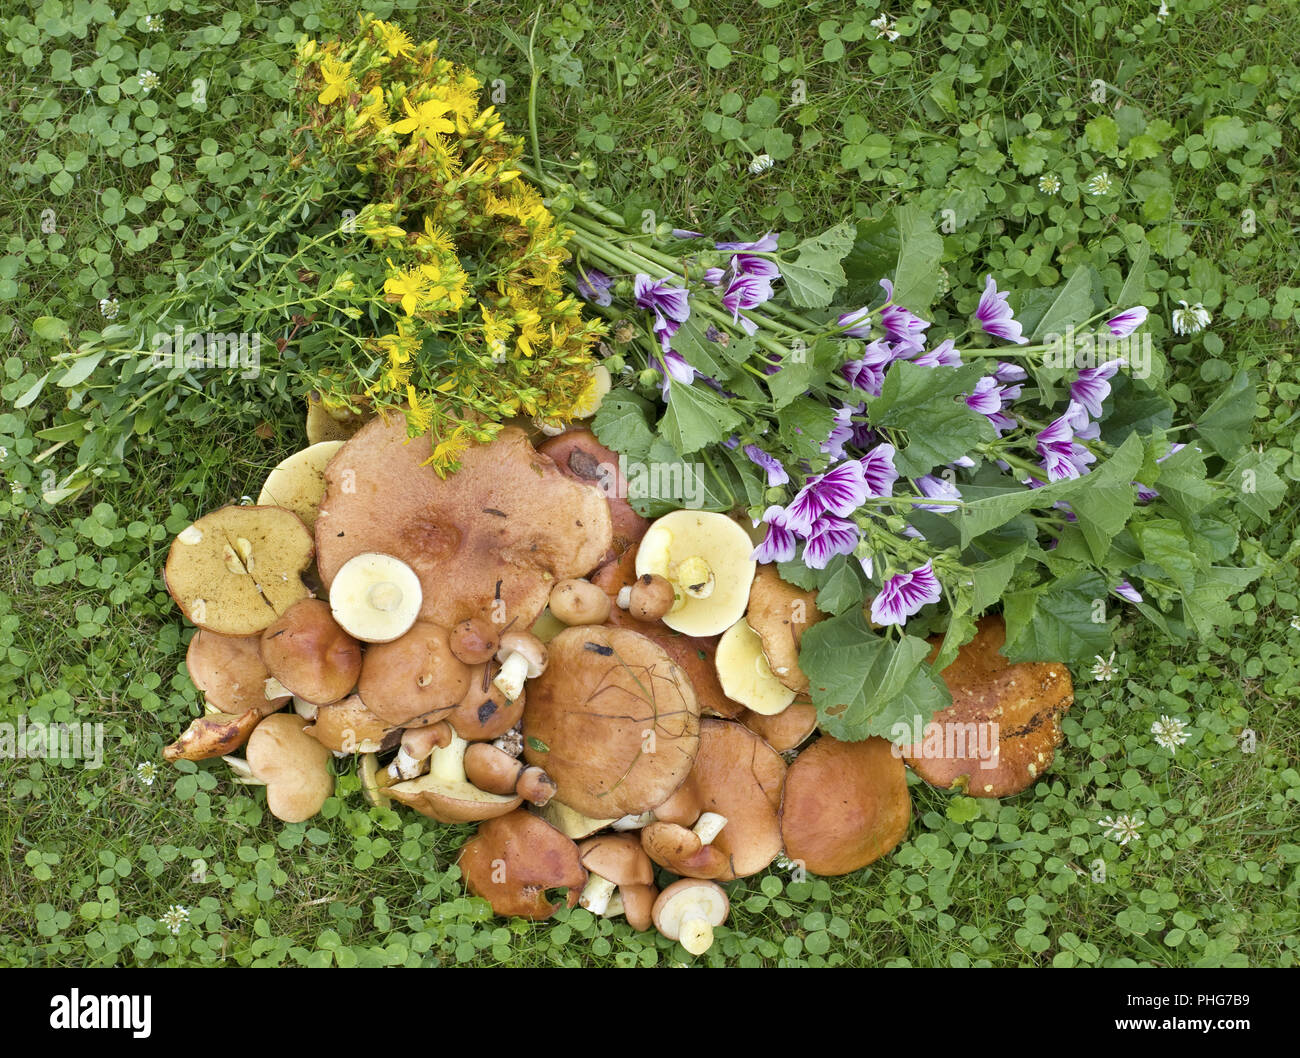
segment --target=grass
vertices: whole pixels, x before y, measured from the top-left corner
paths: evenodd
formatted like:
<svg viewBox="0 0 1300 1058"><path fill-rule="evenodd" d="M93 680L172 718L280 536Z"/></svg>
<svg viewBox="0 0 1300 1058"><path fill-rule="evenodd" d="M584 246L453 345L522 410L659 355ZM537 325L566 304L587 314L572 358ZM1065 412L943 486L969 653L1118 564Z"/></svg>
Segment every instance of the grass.
<svg viewBox="0 0 1300 1058"><path fill-rule="evenodd" d="M572 3L544 7L537 24L542 154L626 214L713 232L814 231L848 214L871 215L904 198L959 213L947 268L964 288L983 268L1052 270L1082 254L1109 261L1133 225L1158 234L1153 315L1166 318L1179 299L1204 302L1217 317L1206 337L1165 340L1164 350L1193 407L1203 407L1236 366L1255 367L1263 382L1255 435L1290 486L1300 475L1295 372L1297 70L1289 5L1279 0L1243 8L1186 0L1161 27L1152 4L971 3L967 28L923 2L891 8L903 36L888 49L863 32L875 4L659 3ZM70 469L73 444L35 463L52 441L35 435L58 422L57 400L0 417L6 495L0 497L0 707L5 717L105 723L105 765L0 759L0 832L12 853L0 867L0 962L27 965L324 963L664 965L689 959L674 944L574 910L543 926L495 920L448 869L469 828L435 826L414 813L366 809L350 771L320 818L290 827L267 819L261 794L236 786L219 763L171 769L159 752L199 706L182 668L185 634L159 577L169 538L197 514L256 492L270 466L302 443L300 408L213 395L209 421L172 420L129 453L126 472L97 483L72 504L50 508L38 501L45 468ZM879 965L1295 965L1300 930L1296 700L1300 687L1295 489L1267 522L1247 526L1240 547L1267 574L1234 603L1235 625L1219 640L1172 647L1147 629L1123 625L1113 682L1075 672L1078 695L1056 765L1031 791L1002 803L973 801L914 785L910 839L886 859L851 877L800 881L775 869L732 886L733 920L705 962ZM96 302L165 281L176 260L195 262L232 201L279 161L274 64L299 32L350 31L355 4L234 5L240 25L202 2L131 4L118 19L124 39L153 44L127 17L162 16L161 39L193 56L162 68L162 102L180 97L197 69L210 80L209 110L170 109L178 202L163 198L115 220L111 201L147 195L157 167L96 146L78 121L119 120L97 84L91 98L54 75L52 53L64 48L77 69L103 54L74 4L44 3L27 28L9 24L0 73L10 111L0 153L13 182L0 280L6 406L25 390L51 347L31 336L36 315L62 316L77 330L102 326ZM513 129L526 130L527 63L504 29L527 34L532 4L390 5L415 35L433 35L505 90L502 110ZM1028 113L1041 116L1043 167L1079 183L1100 166L1116 174L1121 191L1099 203L1080 195L1046 202L1010 151ZM1082 129L1119 102L1177 129L1140 163L1091 146ZM1241 144L1221 151L1187 146L1214 116L1241 119ZM1155 746L1149 727L1164 714L1188 720L1189 741L1174 754ZM1138 839L1120 847L1098 823L1121 814L1142 820ZM85 154L68 192L56 196L42 152L68 170ZM26 111L53 85L63 113ZM744 171L759 150L777 159L761 178ZM175 934L161 920L173 905L188 909ZM1104 105L1089 100L1097 77L1115 92ZM158 239L135 250L139 230L157 221ZM55 239L39 229L45 208L56 209ZM148 786L136 766L154 760L159 770ZM1255 210L1257 232L1242 232L1242 210Z"/></svg>

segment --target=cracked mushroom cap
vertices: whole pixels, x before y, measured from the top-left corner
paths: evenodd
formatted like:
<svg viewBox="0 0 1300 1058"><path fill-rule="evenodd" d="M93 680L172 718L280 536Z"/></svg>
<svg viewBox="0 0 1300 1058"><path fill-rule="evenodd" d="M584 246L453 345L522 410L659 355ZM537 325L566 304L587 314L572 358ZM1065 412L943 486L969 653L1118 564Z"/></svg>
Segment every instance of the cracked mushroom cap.
<svg viewBox="0 0 1300 1058"><path fill-rule="evenodd" d="M647 520L635 512L627 500L628 482L621 472L618 454L602 445L589 429L573 429L542 443L537 450L552 459L563 474L576 482L600 488L608 503L611 518L612 540L609 551L601 558L601 564L620 556L639 542L649 525Z"/></svg>
<svg viewBox="0 0 1300 1058"><path fill-rule="evenodd" d="M199 630L191 640L186 655L186 667L192 681L204 694L208 704L221 712L238 715L250 709L262 710L261 716L277 710L288 703L290 694L276 694L271 700L266 697L266 681L272 675L261 657L259 638L223 636L209 631Z"/></svg>
<svg viewBox="0 0 1300 1058"><path fill-rule="evenodd" d="M295 603L311 594L300 576L311 563L313 548L311 534L296 515L279 507L230 505L204 516L180 532L171 545L163 576L169 592L188 618L199 627L222 635L247 636L259 634Z"/></svg>
<svg viewBox="0 0 1300 1058"><path fill-rule="evenodd" d="M634 632L617 627L585 626L562 631L549 645L550 663L543 675L530 682L523 722L524 752L528 762L544 768L558 785L557 799L590 817L612 818L644 812L663 802L689 775L699 743L699 708L687 677L654 642Z"/></svg>
<svg viewBox="0 0 1300 1058"><path fill-rule="evenodd" d="M798 693L808 693L809 680L798 664L798 652L804 630L825 617L816 607L817 591L804 591L782 580L775 565L765 564L758 567L750 593L746 621L759 638L771 672L786 687Z"/></svg>
<svg viewBox="0 0 1300 1058"><path fill-rule="evenodd" d="M330 751L304 733L305 721L293 714L278 713L261 720L249 738L245 755L249 769L256 778L267 785L267 807L275 817L286 822L302 822L317 814L334 789L334 779L329 769Z"/></svg>
<svg viewBox="0 0 1300 1058"><path fill-rule="evenodd" d="M726 870L712 877L724 882L759 873L779 855L783 846L779 812L787 767L781 756L748 728L732 721L705 719L701 722L700 745L690 780L701 799L702 811L717 813L728 821L710 844L726 856Z"/></svg>
<svg viewBox="0 0 1300 1058"><path fill-rule="evenodd" d="M278 464L267 477L258 498L258 504L283 507L298 515L309 530L313 530L320 502L325 492L325 468L343 445L343 440L332 440L314 444L289 456Z"/></svg>
<svg viewBox="0 0 1300 1058"><path fill-rule="evenodd" d="M888 741L875 737L859 742L842 742L825 735L799 754L787 771L781 811L781 824L786 858L801 863L810 873L827 876L848 874L875 861L895 848L905 837L912 812L903 763Z"/></svg>
<svg viewBox="0 0 1300 1058"><path fill-rule="evenodd" d="M516 811L483 823L475 837L463 846L458 863L470 893L488 900L495 914L504 917L516 916L537 921L549 918L561 905L547 898L547 890L564 888L568 890L565 902L571 908L576 906L587 875L576 844L542 819L525 811Z"/></svg>
<svg viewBox="0 0 1300 1058"><path fill-rule="evenodd" d="M450 628L469 618L499 619L500 627L529 628L544 608L554 581L585 575L597 565L611 540L609 507L601 490L565 478L552 460L535 452L520 429L505 427L491 443L473 445L462 454L460 470L442 479L428 463L432 454L428 435L408 440L402 416L373 420L345 445L326 470L327 488L316 527L318 568L328 588L346 561L363 552L382 552L401 560L415 571L423 590L420 617Z"/></svg>
<svg viewBox="0 0 1300 1058"><path fill-rule="evenodd" d="M470 690L472 670L452 654L447 628L429 621L417 621L405 635L389 643L372 645L365 651L357 690L368 708L389 723L399 727L427 726L448 717Z"/></svg>
<svg viewBox="0 0 1300 1058"><path fill-rule="evenodd" d="M742 704L752 712L768 715L778 715L793 703L796 693L774 675L763 651L761 638L742 617L721 636L715 654L715 664L721 686L729 698Z"/></svg>
<svg viewBox="0 0 1300 1058"><path fill-rule="evenodd" d="M1047 771L1063 738L1060 721L1073 702L1073 683L1066 664L1053 662L1025 662L1013 664L1000 652L1007 634L1002 616L982 617L975 638L961 647L955 660L940 674L953 696L953 705L936 714L921 743L902 748L904 760L929 784L945 789L958 788L971 796L1000 798L1020 793ZM941 637L932 640L931 661L938 653Z"/></svg>
<svg viewBox="0 0 1300 1058"><path fill-rule="evenodd" d="M362 653L360 643L344 631L333 618L329 604L318 599L305 599L296 603L262 633L260 647L261 656L272 676L295 695L317 705L332 703L344 698L355 687L362 668Z"/></svg>

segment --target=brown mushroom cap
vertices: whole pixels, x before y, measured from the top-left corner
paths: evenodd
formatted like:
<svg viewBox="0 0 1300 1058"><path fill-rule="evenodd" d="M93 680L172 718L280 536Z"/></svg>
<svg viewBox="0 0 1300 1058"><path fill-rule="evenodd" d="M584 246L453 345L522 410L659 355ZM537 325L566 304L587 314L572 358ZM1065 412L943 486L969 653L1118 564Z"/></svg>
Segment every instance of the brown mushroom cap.
<svg viewBox="0 0 1300 1058"><path fill-rule="evenodd" d="M611 609L611 600L601 589L587 580L578 578L567 578L556 583L552 589L549 598L549 610L563 623L570 626L601 624L607 622Z"/></svg>
<svg viewBox="0 0 1300 1058"><path fill-rule="evenodd" d="M661 648L645 637L623 628L588 626L564 630L549 644L550 663L545 673L530 684L523 729L526 760L545 769L558 785L560 800L588 816L609 818L644 812L663 802L688 776L699 744L699 709L688 679Z"/></svg>
<svg viewBox="0 0 1300 1058"><path fill-rule="evenodd" d="M334 620L328 603L315 599L304 599L293 605L262 633L260 644L261 656L271 674L296 695L317 705L323 705L340 700L356 687L363 663L360 643L346 633Z"/></svg>
<svg viewBox="0 0 1300 1058"><path fill-rule="evenodd" d="M619 892L622 902L624 915L631 928L637 931L646 931L653 927L653 907L660 891L653 885L631 885L629 886L620 886Z"/></svg>
<svg viewBox="0 0 1300 1058"><path fill-rule="evenodd" d="M708 879L719 877L728 871L728 858L722 849L706 843L691 829L675 823L656 821L648 824L640 830L640 843L647 856L656 863L675 874L691 878Z"/></svg>
<svg viewBox="0 0 1300 1058"><path fill-rule="evenodd" d="M639 885L651 886L655 880L652 863L642 848L639 838L632 834L606 834L586 839L579 847L583 865L588 871L606 879L618 886Z"/></svg>
<svg viewBox="0 0 1300 1058"><path fill-rule="evenodd" d="M469 686L464 696L448 717L457 734L469 741L480 741L498 738L516 726L523 715L528 695L528 691L521 691L515 699L509 700L495 684L494 679L499 667L490 663L478 666L470 671Z"/></svg>
<svg viewBox="0 0 1300 1058"><path fill-rule="evenodd" d="M463 762L466 745L463 739L455 738L449 746L436 748L430 756L430 771L416 778L387 787L384 794L440 822L447 823L471 822L495 818L511 812L520 806L522 799L518 794L499 795L480 790L467 780Z"/></svg>
<svg viewBox="0 0 1300 1058"><path fill-rule="evenodd" d="M300 575L310 566L313 550L311 535L296 514L278 507L256 506L226 506L199 519L178 534L170 548L164 572L165 586L187 617L201 628L228 636L248 636L260 633L296 602L310 594Z"/></svg>
<svg viewBox="0 0 1300 1058"><path fill-rule="evenodd" d="M620 472L618 455L600 443L589 429L574 429L540 444L538 451L552 459L563 474L575 481L600 488L607 500L611 517L612 536L609 550L601 560L602 564L619 556L637 544L649 526L649 522L634 511L627 499L628 483Z"/></svg>
<svg viewBox="0 0 1300 1058"><path fill-rule="evenodd" d="M365 753L380 752L393 748L401 738L401 729L390 724L367 708L359 695L353 695L337 702L319 706L313 722L303 731L331 751L345 753Z"/></svg>
<svg viewBox="0 0 1300 1058"><path fill-rule="evenodd" d="M543 769L526 766L516 758L488 742L474 742L466 748L464 763L467 779L475 786L484 791L501 795L513 795L517 793L532 804L541 807L548 803L555 793L555 785Z"/></svg>
<svg viewBox="0 0 1300 1058"><path fill-rule="evenodd" d="M257 708L251 708L237 714L218 711L195 719L174 742L164 747L163 756L167 761L209 759L226 755L243 746L266 714Z"/></svg>
<svg viewBox="0 0 1300 1058"><path fill-rule="evenodd" d="M766 868L781 851L783 844L779 814L786 766L779 754L745 726L731 721L705 719L701 721L700 746L690 780L701 797L702 810L725 816L727 823L711 844L726 856L726 870L712 877L725 881L752 875Z"/></svg>
<svg viewBox="0 0 1300 1058"><path fill-rule="evenodd" d="M305 720L291 713L276 713L259 723L248 740L246 758L249 767L256 778L267 784L267 807L275 817L287 822L301 822L314 816L334 790L334 780L328 766L330 752L318 742L304 734Z"/></svg>
<svg viewBox="0 0 1300 1058"><path fill-rule="evenodd" d="M762 715L747 709L740 717L740 722L760 736L778 753L786 752L803 744L817 730L818 718L816 706L808 702L796 701L780 713L773 715Z"/></svg>
<svg viewBox="0 0 1300 1058"><path fill-rule="evenodd" d="M463 846L457 862L470 892L488 900L495 914L505 917L516 916L539 921L549 918L561 905L547 900L547 889L568 888L567 907L575 907L588 874L582 865L577 845L543 820L527 812L517 811L483 823L476 836Z"/></svg>
<svg viewBox="0 0 1300 1058"><path fill-rule="evenodd" d="M1006 797L1022 792L1048 770L1063 739L1060 720L1073 703L1073 684L1068 668L1064 663L1040 662L1010 663L1000 651L1007 634L1002 616L993 615L979 619L976 637L959 649L956 659L940 673L953 696L953 705L935 715L922 743L902 748L903 759L928 783L947 790L955 786L974 797ZM941 640L934 638L931 660L937 655Z"/></svg>
<svg viewBox="0 0 1300 1058"><path fill-rule="evenodd" d="M451 629L449 638L450 648L455 656L466 665L481 665L493 659L500 644L500 630L488 620L480 617L474 617L461 622Z"/></svg>
<svg viewBox="0 0 1300 1058"><path fill-rule="evenodd" d="M628 614L637 620L650 621L657 621L670 611L675 600L675 594L671 583L665 578L657 574L645 573L635 579L628 588Z"/></svg>
<svg viewBox="0 0 1300 1058"><path fill-rule="evenodd" d="M326 470L327 490L316 526L319 570L327 587L345 561L362 552L381 552L399 559L415 570L422 587L421 617L449 628L475 615L507 626L528 628L543 610L553 581L590 572L610 545L610 511L600 490L568 480L548 457L537 455L520 429L504 428L492 443L471 446L462 454L460 470L442 479L429 464L432 454L429 436L408 439L401 415L372 421L345 445Z"/></svg>
<svg viewBox="0 0 1300 1058"><path fill-rule="evenodd" d="M678 824L688 828L694 825L704 810L703 801L696 785L693 771L669 798L653 809L654 820Z"/></svg>
<svg viewBox="0 0 1300 1058"><path fill-rule="evenodd" d="M368 709L395 726L426 726L447 718L470 690L471 670L451 653L447 628L429 621L417 621L405 635L389 643L370 645L365 652L357 689Z"/></svg>
<svg viewBox="0 0 1300 1058"><path fill-rule="evenodd" d="M200 629L191 640L186 655L186 667L193 684L203 692L208 703L222 712L237 715L249 709L261 710L260 716L276 710L288 703L290 695L278 695L269 701L266 697L266 681L271 675L260 654L260 641L258 637L231 637Z"/></svg>
<svg viewBox="0 0 1300 1058"><path fill-rule="evenodd" d="M802 863L808 872L825 876L847 874L871 863L895 848L907 833L911 812L904 765L888 741L875 737L859 742L842 742L825 735L801 753L787 771L781 811L782 834L787 858Z"/></svg>
<svg viewBox="0 0 1300 1058"><path fill-rule="evenodd" d="M817 591L804 591L782 580L775 565L765 564L758 567L750 593L746 622L762 640L762 649L774 676L787 687L799 693L808 693L809 680L798 664L798 652L804 630L825 617L816 607Z"/></svg>

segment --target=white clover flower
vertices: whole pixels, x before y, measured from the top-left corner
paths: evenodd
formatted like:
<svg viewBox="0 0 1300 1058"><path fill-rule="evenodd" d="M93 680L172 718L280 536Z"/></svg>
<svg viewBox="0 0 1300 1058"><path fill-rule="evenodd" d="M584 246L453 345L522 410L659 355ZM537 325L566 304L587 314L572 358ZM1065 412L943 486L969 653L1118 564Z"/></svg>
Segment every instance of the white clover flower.
<svg viewBox="0 0 1300 1058"><path fill-rule="evenodd" d="M1099 825L1104 829L1107 837L1117 841L1121 845L1125 845L1139 838L1139 828L1145 823L1128 815L1121 815L1113 819L1109 816L1099 821Z"/></svg>
<svg viewBox="0 0 1300 1058"><path fill-rule="evenodd" d="M1186 730L1187 721L1181 718L1172 718L1163 714L1158 721L1152 723L1151 732L1157 744L1173 753L1188 740L1189 736Z"/></svg>
<svg viewBox="0 0 1300 1058"><path fill-rule="evenodd" d="M1199 302L1190 307L1187 301L1179 299L1180 309L1175 309L1172 314L1172 325L1175 333L1181 335L1188 335L1200 332L1211 323L1212 317L1208 310Z"/></svg>
<svg viewBox="0 0 1300 1058"><path fill-rule="evenodd" d="M189 921L189 910L183 906L173 905L158 920L174 935L178 935L183 925Z"/></svg>
<svg viewBox="0 0 1300 1058"><path fill-rule="evenodd" d="M99 299L99 309L104 318L108 320L113 320L119 315L120 309L120 302L115 298L106 298Z"/></svg>
<svg viewBox="0 0 1300 1058"><path fill-rule="evenodd" d="M8 449L4 446L0 446L0 460L7 459L8 455Z"/></svg>
<svg viewBox="0 0 1300 1058"><path fill-rule="evenodd" d="M942 296L948 293L951 288L951 278L946 268L941 266L940 269L938 289L938 295ZM867 576L871 576L870 571Z"/></svg>
<svg viewBox="0 0 1300 1058"><path fill-rule="evenodd" d="M1038 188L1040 192L1050 195L1054 195L1059 192L1061 185L1061 180L1056 174L1046 173L1039 178L1038 184Z"/></svg>
<svg viewBox="0 0 1300 1058"><path fill-rule="evenodd" d="M1293 615L1290 619L1290 626L1293 630L1300 631L1300 615ZM1 455L0 458L4 458Z"/></svg>
<svg viewBox="0 0 1300 1058"><path fill-rule="evenodd" d="M152 786L157 776L158 772L157 765L152 761L145 761L138 764L136 769L138 778L145 786Z"/></svg>
<svg viewBox="0 0 1300 1058"><path fill-rule="evenodd" d="M153 70L145 69L139 73L137 80L146 95L160 84L160 78Z"/></svg>
<svg viewBox="0 0 1300 1058"><path fill-rule="evenodd" d="M16 496L24 494L24 489L21 483L14 481L10 483L11 493Z"/></svg>
<svg viewBox="0 0 1300 1058"><path fill-rule="evenodd" d="M1091 667L1091 672L1095 680L1101 682L1109 682L1116 675L1118 668L1115 662L1115 653L1113 650L1108 659L1104 659L1099 655L1095 656L1097 662Z"/></svg>
<svg viewBox="0 0 1300 1058"><path fill-rule="evenodd" d="M749 166L749 172L754 175L759 175L771 169L774 165L774 161L770 155L765 153L757 156L752 160Z"/></svg>
<svg viewBox="0 0 1300 1058"><path fill-rule="evenodd" d="M163 22L160 16L152 14L145 15L145 27L148 32L160 32L163 28Z"/></svg>
<svg viewBox="0 0 1300 1058"><path fill-rule="evenodd" d="M1163 23L1170 13L1169 9L1165 0L1162 0L1156 15L1157 21Z"/></svg>
<svg viewBox="0 0 1300 1058"><path fill-rule="evenodd" d="M876 19L870 21L870 25L877 30L877 38L884 38L891 42L897 39L900 34L895 28L895 24L886 13L882 12Z"/></svg>
<svg viewBox="0 0 1300 1058"><path fill-rule="evenodd" d="M1085 185L1085 189L1090 195L1099 196L1107 194L1111 191L1113 182L1107 170L1101 170L1092 176Z"/></svg>

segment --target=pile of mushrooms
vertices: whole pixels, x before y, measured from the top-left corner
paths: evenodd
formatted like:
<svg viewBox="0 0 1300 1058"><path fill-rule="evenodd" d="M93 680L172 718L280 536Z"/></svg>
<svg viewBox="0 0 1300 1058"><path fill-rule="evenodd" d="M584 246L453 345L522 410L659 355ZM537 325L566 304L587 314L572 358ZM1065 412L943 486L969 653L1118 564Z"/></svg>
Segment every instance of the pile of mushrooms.
<svg viewBox="0 0 1300 1058"><path fill-rule="evenodd" d="M429 438L408 439L402 419L339 419L313 404L308 419L310 445L274 469L255 506L228 506L200 518L174 538L165 569L167 588L197 629L186 663L206 712L164 750L167 760L225 757L240 782L266 785L268 811L289 823L310 819L334 791L330 761L358 756L364 792L372 802L397 801L442 823L479 825L458 856L466 886L500 914L543 921L565 904L663 933L697 956L708 950L729 909L725 884L764 871L775 861L823 876L852 872L888 854L905 836L912 816L903 755L881 738L847 744L821 734L797 653L804 630L820 619L815 596L782 581L774 566L756 566L750 532L726 514L681 510L648 523L610 486L618 458L581 427L548 439L514 424L464 453L460 471L443 478L431 470ZM997 719L1010 729L997 769L975 769L962 759L938 759L921 744L904 751L917 773L934 784L994 798L1021 790L1050 765L1072 689L1064 665L1010 665L999 655L1001 619L989 617L944 676L953 690L952 722Z"/></svg>

